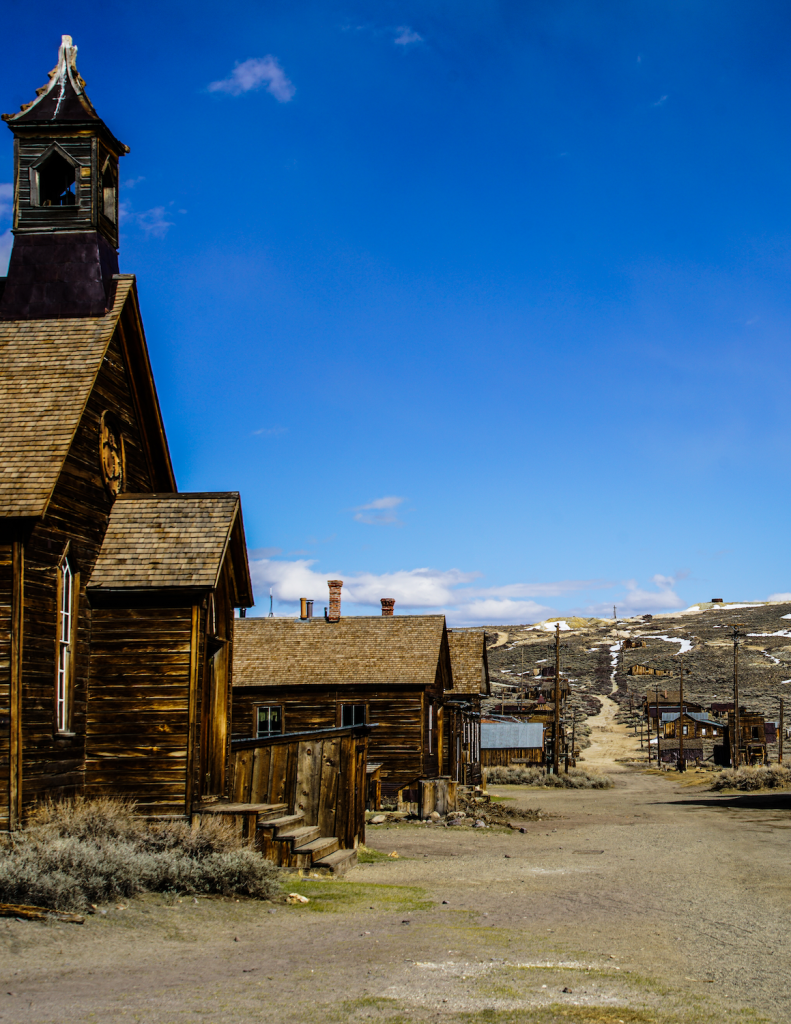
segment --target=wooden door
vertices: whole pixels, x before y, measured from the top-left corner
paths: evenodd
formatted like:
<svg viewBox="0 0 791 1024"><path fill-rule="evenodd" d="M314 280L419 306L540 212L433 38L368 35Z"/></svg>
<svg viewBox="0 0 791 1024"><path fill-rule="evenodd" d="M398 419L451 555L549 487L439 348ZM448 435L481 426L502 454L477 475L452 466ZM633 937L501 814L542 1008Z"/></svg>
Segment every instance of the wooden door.
<svg viewBox="0 0 791 1024"><path fill-rule="evenodd" d="M228 702L229 698L228 675L228 643L216 641L207 656L205 698L202 703L204 719L202 734L205 738L202 760L201 796L223 796L225 791L228 729Z"/></svg>

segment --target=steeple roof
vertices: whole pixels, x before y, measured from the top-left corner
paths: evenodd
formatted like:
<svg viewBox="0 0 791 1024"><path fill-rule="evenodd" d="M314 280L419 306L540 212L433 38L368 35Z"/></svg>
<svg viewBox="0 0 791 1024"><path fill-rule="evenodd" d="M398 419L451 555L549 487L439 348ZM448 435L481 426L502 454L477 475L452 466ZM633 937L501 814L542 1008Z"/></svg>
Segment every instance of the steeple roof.
<svg viewBox="0 0 791 1024"><path fill-rule="evenodd" d="M61 124L65 126L80 123L92 123L103 128L109 134L109 130L97 113L85 91L85 83L76 68L77 48L69 35L63 35L58 54L58 62L55 68L49 72L49 83L36 90L38 98L23 105L18 113L1 115L11 128L46 124ZM120 153L128 153L128 147L114 138Z"/></svg>

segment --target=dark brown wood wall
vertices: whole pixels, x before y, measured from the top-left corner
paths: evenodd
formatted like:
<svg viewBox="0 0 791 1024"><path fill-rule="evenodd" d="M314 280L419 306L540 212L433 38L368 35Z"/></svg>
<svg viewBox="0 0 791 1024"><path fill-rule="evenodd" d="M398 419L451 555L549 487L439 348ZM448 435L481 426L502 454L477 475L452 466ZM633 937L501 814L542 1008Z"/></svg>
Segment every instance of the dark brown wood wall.
<svg viewBox="0 0 791 1024"><path fill-rule="evenodd" d="M133 402L118 340L112 339L51 498L46 517L36 522L25 541L25 561L22 726L23 766L23 806L29 810L44 794L57 797L81 791L84 779L86 716L91 626L91 614L85 588L102 544L112 501L103 483L100 460L100 422L103 411L112 410L123 426L125 444L127 491L151 491L151 484ZM56 735L55 718L58 563L68 545L68 558L73 571L79 574L75 643L72 655L71 735Z"/></svg>
<svg viewBox="0 0 791 1024"><path fill-rule="evenodd" d="M526 761L532 764L543 764L543 751L539 748L524 748L494 749L489 748L481 750L481 767L498 766L510 766L514 760Z"/></svg>
<svg viewBox="0 0 791 1024"><path fill-rule="evenodd" d="M94 608L86 781L86 793L91 796L108 794L121 795L137 800L141 811L152 814L182 814L186 813L191 664L192 606L173 608L140 608L132 609Z"/></svg>
<svg viewBox="0 0 791 1024"><path fill-rule="evenodd" d="M9 825L10 777L10 733L11 711L11 632L13 567L12 558L12 544L0 545L0 829L7 829Z"/></svg>
<svg viewBox="0 0 791 1024"><path fill-rule="evenodd" d="M233 687L233 739L241 739L253 736L253 707L260 704L279 704L283 706L284 728L286 733L333 727L339 724L338 709L341 704L368 704L368 724L377 724L370 737L368 755L371 761L383 763L381 775L383 792L391 794L421 777L438 775L439 759L436 741L432 746L432 754L428 755L427 722L427 700L433 696L435 701L435 721L440 699L436 689L419 686L386 688L357 685L340 688L307 685L286 687Z"/></svg>

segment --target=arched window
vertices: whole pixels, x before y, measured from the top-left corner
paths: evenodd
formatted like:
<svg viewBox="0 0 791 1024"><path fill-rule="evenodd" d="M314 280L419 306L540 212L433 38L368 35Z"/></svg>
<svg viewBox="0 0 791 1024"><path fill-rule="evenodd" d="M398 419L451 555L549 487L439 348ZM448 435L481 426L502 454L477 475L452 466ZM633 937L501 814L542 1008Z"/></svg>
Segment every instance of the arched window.
<svg viewBox="0 0 791 1024"><path fill-rule="evenodd" d="M38 169L38 193L40 206L71 206L76 204L76 197L73 189L75 182L75 168L57 152L52 152Z"/></svg>
<svg viewBox="0 0 791 1024"><path fill-rule="evenodd" d="M56 727L59 732L69 732L70 719L71 650L74 578L68 560L64 558L59 570L58 652L56 707Z"/></svg>

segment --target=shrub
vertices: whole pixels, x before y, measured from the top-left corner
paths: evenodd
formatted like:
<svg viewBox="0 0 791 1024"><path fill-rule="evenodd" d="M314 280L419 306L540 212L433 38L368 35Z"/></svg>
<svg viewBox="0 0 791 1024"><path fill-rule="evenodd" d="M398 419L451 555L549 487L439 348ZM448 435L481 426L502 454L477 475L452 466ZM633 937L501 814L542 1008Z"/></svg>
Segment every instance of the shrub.
<svg viewBox="0 0 791 1024"><path fill-rule="evenodd" d="M568 774L562 772L557 775L546 774L543 770L537 767L521 768L497 767L486 768L487 782L493 784L503 784L522 785L553 788L598 789L609 788L614 785L608 776L593 773L584 769L570 768Z"/></svg>
<svg viewBox="0 0 791 1024"><path fill-rule="evenodd" d="M767 766L741 767L737 769L724 769L717 774L710 788L715 791L726 789L732 789L748 791L791 787L791 769L782 765L776 764Z"/></svg>
<svg viewBox="0 0 791 1024"><path fill-rule="evenodd" d="M0 902L30 904L60 910L83 910L94 904L125 898L147 891L234 895L268 898L279 892L278 870L235 833L232 824L206 816L195 830L186 822L150 823L135 815L135 804L108 798L90 801L77 798L56 803L48 802L33 814L28 830L8 836L0 846Z"/></svg>

